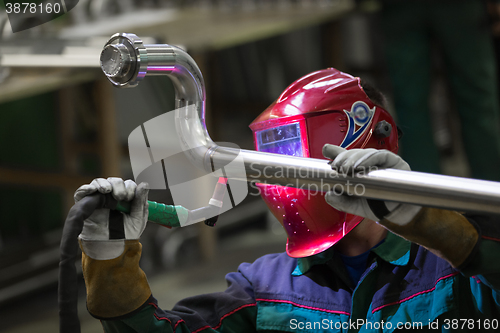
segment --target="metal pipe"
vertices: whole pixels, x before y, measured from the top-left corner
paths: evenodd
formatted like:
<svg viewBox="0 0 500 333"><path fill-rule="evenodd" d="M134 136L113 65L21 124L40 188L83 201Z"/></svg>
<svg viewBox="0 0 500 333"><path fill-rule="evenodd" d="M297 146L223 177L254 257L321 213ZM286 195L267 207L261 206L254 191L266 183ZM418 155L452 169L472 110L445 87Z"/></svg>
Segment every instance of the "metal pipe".
<svg viewBox="0 0 500 333"><path fill-rule="evenodd" d="M253 182L284 185L311 191L326 191L338 186L350 194L377 199L395 201L462 211L477 211L493 213L500 213L500 183L456 177L390 169L372 171L366 174L346 175L333 171L325 160L266 153L218 146L211 139L205 126L205 90L202 74L195 62L185 51L170 45L144 45L135 34L114 34L105 46L101 55L101 66L108 79L117 87L133 87L147 75L167 75L172 79L176 92L176 128L184 149L192 163L209 173L224 167L230 178ZM245 167L245 172L231 168L230 162L236 158L241 159Z"/></svg>
<svg viewBox="0 0 500 333"><path fill-rule="evenodd" d="M216 146L208 134L205 123L205 88L202 74L195 61L183 50L174 46L163 44L145 45L136 35L123 33L113 35L104 48L101 54L101 68L112 84L118 87L134 87L147 75L168 75L173 82L176 94L175 106L176 110L176 126L185 151L189 153L189 160L199 168L209 170L205 167L209 161L207 151Z"/></svg>

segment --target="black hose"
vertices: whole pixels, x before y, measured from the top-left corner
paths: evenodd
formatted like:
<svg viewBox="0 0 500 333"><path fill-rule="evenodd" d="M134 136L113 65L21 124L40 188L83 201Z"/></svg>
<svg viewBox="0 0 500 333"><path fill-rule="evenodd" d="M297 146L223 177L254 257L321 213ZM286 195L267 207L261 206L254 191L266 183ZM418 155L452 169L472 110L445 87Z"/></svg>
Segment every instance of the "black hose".
<svg viewBox="0 0 500 333"><path fill-rule="evenodd" d="M59 321L60 333L79 333L81 332L77 309L78 297L78 277L76 269L75 262L79 254L78 237L82 230L84 221L97 209L106 207L110 208L117 203L110 195L94 194L83 198L70 209L64 225L60 248L59 279L58 293L59 313Z"/></svg>

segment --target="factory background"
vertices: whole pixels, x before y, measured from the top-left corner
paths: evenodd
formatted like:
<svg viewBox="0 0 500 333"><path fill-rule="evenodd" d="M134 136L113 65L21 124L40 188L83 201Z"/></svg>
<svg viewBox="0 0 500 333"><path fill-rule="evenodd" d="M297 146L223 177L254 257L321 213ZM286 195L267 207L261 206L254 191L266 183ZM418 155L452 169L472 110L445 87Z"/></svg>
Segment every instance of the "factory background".
<svg viewBox="0 0 500 333"><path fill-rule="evenodd" d="M80 0L72 10L54 20L30 29L13 33L3 7L0 11L0 332L54 332L57 328L57 284L60 237L65 217L73 202L72 194L79 186L99 177L133 178L126 141L130 132L145 122L174 108L174 89L168 77L150 77L134 89L115 89L99 69L99 55L102 47L113 33L132 32L151 43L167 43L184 48L197 62L204 76L207 92L207 127L214 141L232 142L245 149L253 149L252 131L247 126L291 83L305 74L327 67L333 67L370 81L386 95L391 113L393 108L392 87L384 54L384 37L380 27L380 3L376 1L328 0L158 0L154 1L112 0ZM164 309L186 296L224 289L224 274L235 269L240 261L251 261L266 253L285 250L286 236L258 196L250 195L238 207L221 215L216 227L210 228L201 223L187 228L170 230L151 224L142 237L144 252L141 265L148 275L155 295ZM430 130L439 149L443 174L469 177L469 167L464 157L456 111L450 97L442 59L437 50L431 59L434 70L430 99L433 126ZM98 330L99 322L90 318L85 310L83 282L80 313L84 333ZM168 204L172 201L168 191L151 191L150 199ZM26 311L30 311L30 319L25 318Z"/></svg>

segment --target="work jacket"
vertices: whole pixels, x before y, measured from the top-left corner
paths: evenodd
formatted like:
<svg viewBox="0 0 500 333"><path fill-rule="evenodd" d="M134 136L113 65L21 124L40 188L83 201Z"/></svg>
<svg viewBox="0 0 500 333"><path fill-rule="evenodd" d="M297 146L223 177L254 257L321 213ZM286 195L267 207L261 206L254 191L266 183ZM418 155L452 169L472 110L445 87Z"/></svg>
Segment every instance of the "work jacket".
<svg viewBox="0 0 500 333"><path fill-rule="evenodd" d="M356 285L352 283L339 255L333 248L315 256L301 259L291 258L284 253L266 255L251 263L242 263L237 272L230 273L226 276L228 287L226 291L187 298L181 301L170 311L162 310L153 297L140 309L122 318L101 321L106 332L233 332L237 333L256 332L392 332L401 329L419 332L444 332L477 331L496 332L500 330L500 222L491 216L468 216L482 232L475 250L464 267L459 270L426 249L389 232L383 243L371 250L366 270Z"/></svg>

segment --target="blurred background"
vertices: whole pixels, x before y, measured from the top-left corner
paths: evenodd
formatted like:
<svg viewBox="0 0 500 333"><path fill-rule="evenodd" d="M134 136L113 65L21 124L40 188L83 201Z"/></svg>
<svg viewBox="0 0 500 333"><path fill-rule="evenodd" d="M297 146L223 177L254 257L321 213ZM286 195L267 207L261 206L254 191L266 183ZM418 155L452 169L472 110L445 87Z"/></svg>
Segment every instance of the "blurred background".
<svg viewBox="0 0 500 333"><path fill-rule="evenodd" d="M388 43L390 30L387 8L396 1L306 0L82 0L71 11L50 22L13 34L4 7L0 11L0 332L57 332L57 286L60 236L63 224L77 188L97 177L133 178L126 141L131 131L146 121L173 109L173 87L167 77L149 77L134 89L117 89L112 87L99 69L99 54L104 44L113 33L132 32L152 43L167 43L185 48L197 62L203 73L207 90L207 127L214 141L232 142L245 149L253 149L253 139L248 124L279 96L288 85L305 74L327 67L333 67L368 80L386 95L390 111L397 119L400 111L396 88L400 85L388 63ZM144 249L141 265L148 275L154 293L163 308L169 308L179 299L204 292L216 291L225 289L224 275L243 261L252 261L263 254L285 250L286 236L278 222L268 214L266 206L250 189L250 195L236 208L221 215L216 227L211 228L202 224L171 230L154 225L148 226L142 238ZM450 86L448 59L438 38L429 38L428 65L428 96L424 98L431 122L413 130L431 138L436 150L437 169L421 167L416 170L468 177L473 176L462 138L463 127ZM487 11L487 1L462 0L467 3L481 3L479 16L490 51L493 98L498 103L498 96L495 47L500 45L495 33L498 16L494 5ZM85 310L83 281L81 281L80 312L84 332L100 331L99 322L90 318ZM152 191L149 199L170 204L171 198L168 192ZM429 20L413 21L413 28L423 27ZM420 9L431 1L415 0ZM498 119L489 117L488 122L498 124ZM407 81L417 81L412 75ZM409 45L406 53L413 54Z"/></svg>

